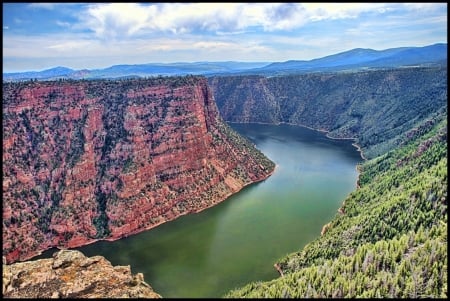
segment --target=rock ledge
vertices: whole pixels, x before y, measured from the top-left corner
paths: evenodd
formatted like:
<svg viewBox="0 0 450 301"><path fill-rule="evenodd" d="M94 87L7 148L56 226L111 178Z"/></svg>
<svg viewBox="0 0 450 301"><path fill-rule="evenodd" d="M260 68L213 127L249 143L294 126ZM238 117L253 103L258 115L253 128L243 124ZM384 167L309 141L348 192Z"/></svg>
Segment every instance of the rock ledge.
<svg viewBox="0 0 450 301"><path fill-rule="evenodd" d="M3 264L3 297L10 298L161 298L143 279L143 273L138 273L132 276L130 266L112 266L110 262L101 256L86 257L81 252L73 250L60 250L54 254L52 258L16 263L9 265Z"/></svg>

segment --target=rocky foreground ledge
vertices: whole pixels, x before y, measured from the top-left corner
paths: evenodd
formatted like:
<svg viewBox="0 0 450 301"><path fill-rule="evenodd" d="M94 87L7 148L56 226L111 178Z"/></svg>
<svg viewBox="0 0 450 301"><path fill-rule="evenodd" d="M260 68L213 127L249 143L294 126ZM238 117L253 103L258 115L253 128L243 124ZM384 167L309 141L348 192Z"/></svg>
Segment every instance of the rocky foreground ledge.
<svg viewBox="0 0 450 301"><path fill-rule="evenodd" d="M101 256L86 257L81 252L72 250L62 250L55 253L51 259L45 259L16 263L9 265L3 264L3 297L10 298L161 298L143 279L143 273L138 273L132 276L130 266L112 266L110 262Z"/></svg>

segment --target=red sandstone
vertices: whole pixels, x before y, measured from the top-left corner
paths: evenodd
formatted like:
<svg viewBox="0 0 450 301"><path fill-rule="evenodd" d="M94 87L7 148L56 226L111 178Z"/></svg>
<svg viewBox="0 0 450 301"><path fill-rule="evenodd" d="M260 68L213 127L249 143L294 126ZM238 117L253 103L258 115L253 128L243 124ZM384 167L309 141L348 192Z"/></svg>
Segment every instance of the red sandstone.
<svg viewBox="0 0 450 301"><path fill-rule="evenodd" d="M3 254L9 263L28 259L51 247L72 248L95 242L98 229L94 222L100 215L97 191L107 196L104 212L110 234L100 239L114 240L155 227L182 215L201 211L222 201L248 184L265 179L273 172L273 164L268 160L254 155L254 151L235 142L224 131L225 125L219 115L205 78L192 78L181 84L172 79L117 81L91 81L32 82L3 87L4 128L3 163ZM112 99L121 96L120 109L111 109ZM104 145L107 139L113 139L110 150ZM113 119L123 123L106 124Z"/></svg>

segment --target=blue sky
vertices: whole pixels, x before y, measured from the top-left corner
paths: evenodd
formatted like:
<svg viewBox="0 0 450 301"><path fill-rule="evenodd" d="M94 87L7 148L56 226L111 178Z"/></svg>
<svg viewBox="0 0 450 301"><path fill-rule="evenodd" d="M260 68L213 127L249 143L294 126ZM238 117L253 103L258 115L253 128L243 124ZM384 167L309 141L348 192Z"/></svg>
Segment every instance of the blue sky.
<svg viewBox="0 0 450 301"><path fill-rule="evenodd" d="M408 46L424 46L436 43L447 43L447 3L278 3L129 3L59 3L3 3L3 72L14 72L46 69L58 66L80 69L103 68L118 64L130 64L207 61L265 61L308 60L356 48L369 48L378 50Z"/></svg>

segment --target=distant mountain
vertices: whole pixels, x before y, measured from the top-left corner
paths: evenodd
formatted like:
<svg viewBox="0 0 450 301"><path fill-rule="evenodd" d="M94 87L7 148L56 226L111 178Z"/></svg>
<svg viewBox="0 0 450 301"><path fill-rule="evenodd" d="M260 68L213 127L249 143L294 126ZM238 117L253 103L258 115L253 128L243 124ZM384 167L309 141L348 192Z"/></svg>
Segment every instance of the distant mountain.
<svg viewBox="0 0 450 301"><path fill-rule="evenodd" d="M66 77L76 71L67 67L57 67L41 71L18 72L16 73L3 73L3 80L10 81L29 79L44 79L51 78Z"/></svg>
<svg viewBox="0 0 450 301"><path fill-rule="evenodd" d="M256 73L260 74L275 73L284 73L299 72L301 73L315 71L333 71L354 70L370 68L392 68L406 66L428 65L433 64L439 65L446 64L447 58L447 44L441 43L423 47L407 47L393 48L379 51L371 49L356 48L348 51L308 61L298 61L292 60L284 62L274 63L261 68L251 70L247 73Z"/></svg>
<svg viewBox="0 0 450 301"><path fill-rule="evenodd" d="M246 62L227 61L223 62L218 62L168 63L167 64L161 63L140 64L128 65L116 65L102 69L91 69L75 70L63 67L58 67L46 70L14 73L3 73L3 81L13 81L34 79L49 80L61 78L80 79L111 78L145 77L163 75L163 76L174 75L181 75L192 74L197 75L220 74L239 72L262 67L271 63L269 62Z"/></svg>
<svg viewBox="0 0 450 301"><path fill-rule="evenodd" d="M353 71L365 69L394 68L408 66L447 65L447 43L440 43L423 47L405 47L393 48L379 51L371 49L356 48L351 50L311 60L291 60L284 62L245 62L227 61L223 62L163 63L136 64L130 65L115 65L104 69L78 70L62 67L58 67L46 70L17 73L3 73L3 80L7 81L30 80L28 79L51 80L60 78L79 79L112 78L120 78L183 75L189 74L210 76L219 75L245 75L249 74L270 75L276 75L294 73Z"/></svg>
<svg viewBox="0 0 450 301"><path fill-rule="evenodd" d="M377 66L390 65L394 66L405 65L432 64L447 60L447 44L434 44L434 45L417 48L408 48L401 51L394 55L388 57L382 58L369 62L368 66Z"/></svg>

